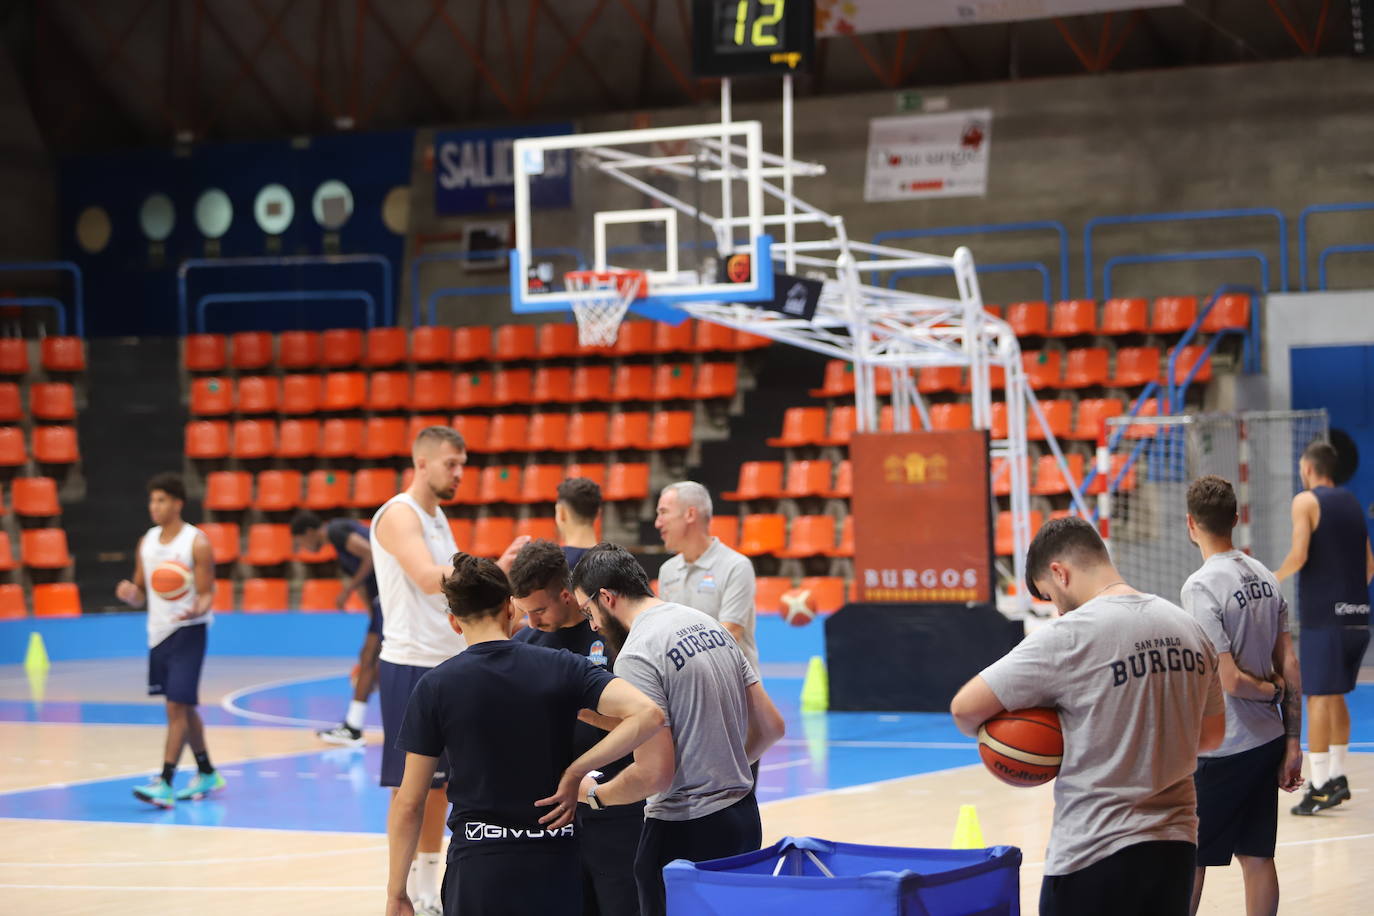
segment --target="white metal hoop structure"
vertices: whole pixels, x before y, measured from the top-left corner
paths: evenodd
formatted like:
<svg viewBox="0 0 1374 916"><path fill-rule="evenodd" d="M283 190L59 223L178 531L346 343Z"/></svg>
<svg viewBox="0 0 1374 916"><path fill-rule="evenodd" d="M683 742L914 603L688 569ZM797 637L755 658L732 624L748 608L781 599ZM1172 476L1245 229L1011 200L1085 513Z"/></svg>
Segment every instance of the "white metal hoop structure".
<svg viewBox="0 0 1374 916"><path fill-rule="evenodd" d="M579 342L582 346L601 347L614 345L623 319L631 303L647 294L647 277L643 271L612 269L571 271L564 274L565 285L569 291L595 293L600 294L573 301L572 308L579 328Z"/></svg>

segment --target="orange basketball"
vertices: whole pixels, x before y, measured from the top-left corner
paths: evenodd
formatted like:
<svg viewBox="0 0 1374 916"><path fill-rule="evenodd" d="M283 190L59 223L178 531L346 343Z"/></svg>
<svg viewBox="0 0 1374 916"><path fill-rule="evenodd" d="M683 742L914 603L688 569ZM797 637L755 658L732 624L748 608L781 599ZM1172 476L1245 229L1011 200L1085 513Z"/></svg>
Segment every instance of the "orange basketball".
<svg viewBox="0 0 1374 916"><path fill-rule="evenodd" d="M160 563L152 572L150 578L151 591L163 600L175 601L187 596L193 584L193 578L191 570L183 564L173 559Z"/></svg>
<svg viewBox="0 0 1374 916"><path fill-rule="evenodd" d="M1055 710L1046 707L1002 712L985 722L979 730L979 753L985 766L994 776L1011 785L1023 787L1041 785L1055 778L1059 771L1063 754L1063 738L1059 718Z"/></svg>
<svg viewBox="0 0 1374 916"><path fill-rule="evenodd" d="M781 595L782 614L787 623L793 626L803 626L812 622L817 614L816 604L809 589L791 589Z"/></svg>

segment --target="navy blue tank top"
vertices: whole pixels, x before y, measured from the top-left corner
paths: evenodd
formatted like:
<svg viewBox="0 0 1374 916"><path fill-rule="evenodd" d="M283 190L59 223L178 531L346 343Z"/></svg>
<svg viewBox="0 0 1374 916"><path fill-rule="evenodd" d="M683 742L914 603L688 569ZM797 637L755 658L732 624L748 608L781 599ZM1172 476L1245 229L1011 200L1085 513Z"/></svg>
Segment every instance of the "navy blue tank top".
<svg viewBox="0 0 1374 916"><path fill-rule="evenodd" d="M1318 501L1320 512L1318 523L1312 534L1306 562L1299 572L1297 581L1300 622L1302 627L1368 626L1370 620L1369 595L1366 574L1366 547L1368 535L1360 502L1350 491L1341 488L1315 487L1311 491Z"/></svg>

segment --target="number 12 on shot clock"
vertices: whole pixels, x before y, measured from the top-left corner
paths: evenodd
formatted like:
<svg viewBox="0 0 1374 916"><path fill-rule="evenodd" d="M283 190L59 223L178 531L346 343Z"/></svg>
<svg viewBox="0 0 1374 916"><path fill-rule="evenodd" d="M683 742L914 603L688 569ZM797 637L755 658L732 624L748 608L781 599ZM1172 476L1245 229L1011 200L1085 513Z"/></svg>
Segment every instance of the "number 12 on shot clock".
<svg viewBox="0 0 1374 916"><path fill-rule="evenodd" d="M695 0L693 7L693 61L695 75L706 77L723 77L795 72L809 69L814 49L814 0Z"/></svg>

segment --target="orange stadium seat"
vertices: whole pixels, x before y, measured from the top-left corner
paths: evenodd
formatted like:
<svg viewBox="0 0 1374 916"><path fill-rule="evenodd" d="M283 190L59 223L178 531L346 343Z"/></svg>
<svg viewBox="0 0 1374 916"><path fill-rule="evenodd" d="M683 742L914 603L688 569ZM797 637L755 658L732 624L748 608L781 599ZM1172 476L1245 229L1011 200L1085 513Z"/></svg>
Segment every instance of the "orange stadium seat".
<svg viewBox="0 0 1374 916"><path fill-rule="evenodd" d="M469 453L482 453L491 451L488 444L491 421L490 417L478 415L460 415L452 416L450 425L461 434L465 441L466 448Z"/></svg>
<svg viewBox="0 0 1374 916"><path fill-rule="evenodd" d="M229 452L229 425L227 421L202 421L191 421L186 425L185 440L185 450L188 457L202 459L214 459L227 457ZM0 429L0 463L4 463L3 455L5 451L3 437L9 428ZM21 432L20 447L22 455L22 434Z"/></svg>
<svg viewBox="0 0 1374 916"><path fill-rule="evenodd" d="M299 471L289 470L268 470L260 473L257 478L257 496L253 507L262 512L288 511L296 508L300 503L302 475Z"/></svg>
<svg viewBox="0 0 1374 916"><path fill-rule="evenodd" d="M444 416L436 414L412 415L408 420L405 436L407 450L404 454L409 454L409 450L421 431L429 427L436 426L442 427L448 426L448 422Z"/></svg>
<svg viewBox="0 0 1374 916"><path fill-rule="evenodd" d="M1160 350L1155 347L1133 347L1120 349L1117 354L1115 371L1110 382L1115 387L1133 387L1147 384L1160 378Z"/></svg>
<svg viewBox="0 0 1374 916"><path fill-rule="evenodd" d="M492 360L499 362L516 361L534 359L536 352L537 327L533 325L524 325L506 324L498 327L495 331L492 352Z"/></svg>
<svg viewBox="0 0 1374 916"><path fill-rule="evenodd" d="M1018 337L1041 337L1047 335L1049 328L1048 320L1049 316L1047 303L1038 301L1013 303L1008 305L1006 311L1006 320Z"/></svg>
<svg viewBox="0 0 1374 916"><path fill-rule="evenodd" d="M499 557L514 538L515 519L500 517L488 517L476 520L473 529L471 552L477 556L493 558Z"/></svg>
<svg viewBox="0 0 1374 916"><path fill-rule="evenodd" d="M828 433L822 445L848 446L852 438L856 422L856 409L854 405L848 404L834 407L830 410Z"/></svg>
<svg viewBox="0 0 1374 916"><path fill-rule="evenodd" d="M202 522L198 526L205 534L211 545L212 551L212 562L217 566L235 562L240 556L240 527L236 523Z"/></svg>
<svg viewBox="0 0 1374 916"><path fill-rule="evenodd" d="M995 555L1000 556L1011 556L1013 552L1012 519L1011 512L998 512L996 520L994 540L995 544ZM1029 518L1030 526L1030 536L1034 537L1043 523L1043 513L1036 511L1032 511Z"/></svg>
<svg viewBox="0 0 1374 916"><path fill-rule="evenodd" d="M654 401L688 400L694 397L694 382L691 364L665 363L655 367L651 397Z"/></svg>
<svg viewBox="0 0 1374 916"><path fill-rule="evenodd" d="M250 613L266 613L283 612L288 609L288 585L286 579L251 578L244 581L242 604L242 611Z"/></svg>
<svg viewBox="0 0 1374 916"><path fill-rule="evenodd" d="M738 366L732 362L703 362L697 372L694 387L694 396L699 399L707 400L721 398L733 398L736 393L738 384Z"/></svg>
<svg viewBox="0 0 1374 916"><path fill-rule="evenodd" d="M710 521L709 530L711 536L719 538L721 542L732 549L737 549L739 533L739 517L732 515L727 516L713 515Z"/></svg>
<svg viewBox="0 0 1374 916"><path fill-rule="evenodd" d="M1056 439L1068 437L1072 431L1073 405L1069 400L1041 400L1039 405L1044 415L1050 431ZM1034 413L1028 410L1026 419L1027 429L1027 437L1033 439L1046 439L1045 432Z"/></svg>
<svg viewBox="0 0 1374 916"><path fill-rule="evenodd" d="M655 322L643 320L630 320L622 323L615 343L610 351L617 357L637 356L654 352Z"/></svg>
<svg viewBox="0 0 1374 916"><path fill-rule="evenodd" d="M1030 387L1035 390L1058 387L1061 382L1062 369L1061 352L1057 350L1042 350L1022 353L1023 372Z"/></svg>
<svg viewBox="0 0 1374 916"><path fill-rule="evenodd" d="M35 617L45 618L70 617L81 616L82 610L78 586L74 583L59 582L35 585L33 591Z"/></svg>
<svg viewBox="0 0 1374 916"><path fill-rule="evenodd" d="M789 447L824 444L826 440L826 408L795 407L785 410L782 433L779 437L767 439L767 444L776 447Z"/></svg>
<svg viewBox="0 0 1374 916"><path fill-rule="evenodd" d="M61 514L56 480L49 477L20 477L13 480L11 487L11 500L15 514L22 517L53 517Z"/></svg>
<svg viewBox="0 0 1374 916"><path fill-rule="evenodd" d="M407 437L408 429L408 421L401 417L371 417L365 421L363 444L358 456L367 459L381 459L396 456L410 455L411 443Z"/></svg>
<svg viewBox="0 0 1374 916"><path fill-rule="evenodd" d="M17 568L18 565L15 559L9 533L0 528L0 571L11 571Z"/></svg>
<svg viewBox="0 0 1374 916"><path fill-rule="evenodd" d="M413 361L418 365L445 364L452 360L454 335L450 328L436 326L415 327L411 335L411 353Z"/></svg>
<svg viewBox="0 0 1374 916"><path fill-rule="evenodd" d="M1050 454L1041 456L1036 462L1035 479L1031 492L1036 495L1056 495L1069 493L1069 484L1054 456ZM1073 480L1081 485L1084 475L1085 457L1077 452L1064 455Z"/></svg>
<svg viewBox="0 0 1374 916"><path fill-rule="evenodd" d="M1147 438L1152 437L1158 432L1158 426L1151 424L1133 424L1126 429L1125 437L1129 439ZM1153 418L1161 415L1161 406L1159 398L1151 398L1146 400L1140 405L1140 409L1135 414L1135 418Z"/></svg>
<svg viewBox="0 0 1374 916"><path fill-rule="evenodd" d="M222 512L245 511L252 503L252 475L244 471L213 471L206 476L205 507L213 511Z"/></svg>
<svg viewBox="0 0 1374 916"><path fill-rule="evenodd" d="M553 359L576 356L581 352L576 324L569 322L560 322L550 321L538 326L536 348L538 359Z"/></svg>
<svg viewBox="0 0 1374 916"><path fill-rule="evenodd" d="M1217 333L1223 330L1247 330L1250 325L1250 297L1245 294L1225 294L1219 296L1211 309L1202 321L1201 330L1206 333Z"/></svg>
<svg viewBox="0 0 1374 916"><path fill-rule="evenodd" d="M747 461L740 465L738 486L734 491L722 493L722 498L728 501L780 498L783 494L784 471L782 461Z"/></svg>
<svg viewBox="0 0 1374 916"><path fill-rule="evenodd" d="M840 609L846 602L845 583L843 578L835 576L819 576L817 577L805 577L801 580L799 588L809 591L819 613L831 613Z"/></svg>
<svg viewBox="0 0 1374 916"><path fill-rule="evenodd" d="M557 488L564 478L564 470L561 465L543 464L527 466L523 475L519 493L515 502L525 504L554 503L557 497Z"/></svg>
<svg viewBox="0 0 1374 916"><path fill-rule="evenodd" d="M691 352L709 353L726 352L734 352L736 341L733 329L707 321L695 321L696 332Z"/></svg>
<svg viewBox="0 0 1374 916"><path fill-rule="evenodd" d="M189 372L218 372L224 369L227 363L227 342L223 334L193 334L185 337L183 344L183 362ZM0 342L0 350L9 343L8 339ZM23 372L27 372L27 357L25 352L25 364ZM7 372L4 367L0 364L0 372Z"/></svg>
<svg viewBox="0 0 1374 916"><path fill-rule="evenodd" d="M610 448L619 450L632 449L645 449L649 447L650 431L650 414L641 410L613 415L610 420L608 436L608 444Z"/></svg>
<svg viewBox="0 0 1374 916"><path fill-rule="evenodd" d="M1068 300L1054 303L1048 337L1068 337L1084 335L1094 335L1097 331L1097 304L1095 300Z"/></svg>
<svg viewBox="0 0 1374 916"><path fill-rule="evenodd" d="M331 372L325 376L321 409L325 411L351 411L361 409L366 399L367 388L366 375L360 372Z"/></svg>
<svg viewBox="0 0 1374 916"><path fill-rule="evenodd" d="M691 447L693 439L694 413L690 410L674 410L672 411L661 411L654 415L650 431L648 448L652 450L661 450Z"/></svg>
<svg viewBox="0 0 1374 916"><path fill-rule="evenodd" d="M282 383L281 411L286 414L312 414L318 412L322 390L322 379L316 375L293 374L284 376Z"/></svg>
<svg viewBox="0 0 1374 916"><path fill-rule="evenodd" d="M348 505L351 491L351 474L346 471L318 469L310 472L306 481L306 490L303 506L308 509L319 511L336 509Z"/></svg>
<svg viewBox="0 0 1374 916"><path fill-rule="evenodd" d="M993 401L991 405L990 417L991 437L995 439L1006 439L1009 433L1009 423L1006 403L1002 401Z"/></svg>
<svg viewBox="0 0 1374 916"><path fill-rule="evenodd" d="M569 465L565 471L565 479L586 478L603 487L606 482L606 468L604 464L598 463L574 463Z"/></svg>
<svg viewBox="0 0 1374 916"><path fill-rule="evenodd" d="M42 339L40 346L41 362L42 367L49 372L72 373L85 371L86 365L84 342L80 338L69 336L49 336Z"/></svg>
<svg viewBox="0 0 1374 916"><path fill-rule="evenodd" d="M531 402L539 404L556 403L566 403L572 401L572 369L567 367L540 366L534 373L530 397Z"/></svg>
<svg viewBox="0 0 1374 916"><path fill-rule="evenodd" d="M848 499L852 496L853 480L851 459L846 458L840 462L836 469L834 484L826 493L822 494L828 498Z"/></svg>
<svg viewBox="0 0 1374 916"><path fill-rule="evenodd" d="M56 421L73 420L76 415L74 388L71 384L60 382L49 382L30 385L30 411L35 419Z"/></svg>
<svg viewBox="0 0 1374 916"><path fill-rule="evenodd" d="M764 336L737 329L735 333L735 341L733 349L737 351L745 351L765 348L772 345L772 339Z"/></svg>
<svg viewBox="0 0 1374 916"><path fill-rule="evenodd" d="M462 371L455 373L452 400L453 406L459 409L488 406L494 403L492 374L488 372Z"/></svg>
<svg viewBox="0 0 1374 916"><path fill-rule="evenodd" d="M356 457L362 449L364 428L362 420L354 418L347 419L331 418L324 421L321 427L318 456L328 458L349 458Z"/></svg>
<svg viewBox="0 0 1374 916"><path fill-rule="evenodd" d="M486 444L489 452L524 452L527 446L528 437L529 417L523 414L498 414L492 418Z"/></svg>
<svg viewBox="0 0 1374 916"><path fill-rule="evenodd" d="M233 429L233 456L242 459L257 459L272 456L276 449L276 425L274 421L266 420L240 420L235 423Z"/></svg>
<svg viewBox="0 0 1374 916"><path fill-rule="evenodd" d="M580 366L574 370L572 380L572 394L574 403L599 402L611 401L611 389L612 371L609 366Z"/></svg>
<svg viewBox="0 0 1374 916"><path fill-rule="evenodd" d="M362 330L354 328L326 329L322 334L322 365L327 368L339 368L355 366L359 364L362 358L363 342Z"/></svg>
<svg viewBox="0 0 1374 916"><path fill-rule="evenodd" d="M1201 365L1192 380L1193 383L1203 383L1209 381L1212 376L1211 358L1205 355L1206 347L1199 345L1184 346L1179 352L1175 361L1174 380L1175 385L1181 385L1187 378L1194 365L1201 361Z"/></svg>
<svg viewBox="0 0 1374 916"><path fill-rule="evenodd" d="M411 399L408 409L419 411L445 411L453 407L453 396L454 382L452 373L444 370L423 369L415 372L413 379Z"/></svg>
<svg viewBox="0 0 1374 916"><path fill-rule="evenodd" d="M223 416L233 412L233 389L229 379L220 377L200 377L192 382L190 398L190 410L192 414L202 416ZM16 417L0 417L0 419L19 419ZM14 394L17 401L17 386Z"/></svg>
<svg viewBox="0 0 1374 916"><path fill-rule="evenodd" d="M21 531L21 556L24 567L43 569L58 569L68 567L72 561L68 548L66 532L60 528L37 528Z"/></svg>
<svg viewBox="0 0 1374 916"><path fill-rule="evenodd" d="M741 522L741 530L739 551L748 556L776 555L786 547L786 517L780 514L757 514L744 516Z"/></svg>
<svg viewBox="0 0 1374 916"><path fill-rule="evenodd" d="M1104 305L1100 333L1109 336L1144 333L1147 328L1148 302L1142 298L1119 298L1108 300Z"/></svg>
<svg viewBox="0 0 1374 916"><path fill-rule="evenodd" d="M0 619L23 619L28 615L23 586L18 584L0 584Z"/></svg>
<svg viewBox="0 0 1374 916"><path fill-rule="evenodd" d="M1151 333L1164 334L1179 333L1188 329L1196 321L1197 309L1197 298L1193 296L1168 296L1155 299L1150 329Z"/></svg>
<svg viewBox="0 0 1374 916"><path fill-rule="evenodd" d="M566 449L569 418L568 414L554 413L537 413L530 416L526 444L530 451L562 451Z"/></svg>
<svg viewBox="0 0 1374 916"><path fill-rule="evenodd" d="M0 374L7 375L26 375L29 370L29 363L27 343L23 338L0 338Z"/></svg>
<svg viewBox="0 0 1374 916"><path fill-rule="evenodd" d="M287 562L293 554L290 531L288 524L261 523L251 525L248 530L247 552L244 557L249 564L256 566L273 566Z"/></svg>
<svg viewBox="0 0 1374 916"><path fill-rule="evenodd" d="M645 463L624 463L616 462L609 467L606 486L603 491L603 498L609 502L632 501L646 498L649 494L649 465Z"/></svg>
<svg viewBox="0 0 1374 916"><path fill-rule="evenodd" d="M686 353L692 351L695 332L694 322L689 319L677 325L672 325L662 322L655 322L653 350L657 354Z"/></svg>
<svg viewBox="0 0 1374 916"><path fill-rule="evenodd" d="M372 328L367 331L363 361L363 365L375 368L392 366L406 362L408 355L408 341L405 329L397 327Z"/></svg>
<svg viewBox="0 0 1374 916"><path fill-rule="evenodd" d="M522 475L520 467L513 465L491 465L481 469L477 499L477 504L514 504L519 502Z"/></svg>
<svg viewBox="0 0 1374 916"><path fill-rule="evenodd" d="M18 383L13 382L0 382L0 422L20 422L26 417Z"/></svg>
<svg viewBox="0 0 1374 916"><path fill-rule="evenodd" d="M470 552L474 526L473 520L462 518L449 518L448 523L457 547L464 552Z"/></svg>
<svg viewBox="0 0 1374 916"><path fill-rule="evenodd" d="M287 370L310 369L316 368L322 363L322 342L318 332L299 330L281 332L278 338L277 366Z"/></svg>
<svg viewBox="0 0 1374 916"><path fill-rule="evenodd" d="M234 591L234 581L227 579L216 579L215 582L212 608L216 613L236 611Z"/></svg>
<svg viewBox="0 0 1374 916"><path fill-rule="evenodd" d="M253 370L267 368L273 362L273 342L271 334L261 331L246 331L233 334L231 340L232 366L240 370Z"/></svg>
<svg viewBox="0 0 1374 916"><path fill-rule="evenodd" d="M823 495L830 490L833 469L830 460L802 460L793 462L787 467L786 481L783 491L785 496L796 499Z"/></svg>
<svg viewBox="0 0 1374 916"><path fill-rule="evenodd" d="M570 415L567 437L567 449L571 451L600 451L609 448L609 417L605 412L595 411L583 411Z"/></svg>
<svg viewBox="0 0 1374 916"><path fill-rule="evenodd" d="M811 389L809 393L814 397L843 397L853 394L855 385L852 364L843 360L829 360L826 365L822 384L820 388Z"/></svg>
<svg viewBox="0 0 1374 916"><path fill-rule="evenodd" d="M930 406L929 411L932 430L942 431L963 430L972 429L972 405L966 402L937 404Z"/></svg>
<svg viewBox="0 0 1374 916"><path fill-rule="evenodd" d="M275 376L246 376L240 378L237 387L237 411L242 414L257 414L274 413L278 411L280 398L280 382Z"/></svg>
<svg viewBox="0 0 1374 916"><path fill-rule="evenodd" d="M793 581L790 577L770 576L763 576L756 579L755 588L755 602L757 612L765 614L775 614L780 613L782 606L782 595L793 588Z"/></svg>
<svg viewBox="0 0 1374 916"><path fill-rule="evenodd" d="M388 468L371 468L360 470L354 475L352 495L350 501L350 507L369 510L375 510L397 493L397 477L395 471Z"/></svg>
<svg viewBox="0 0 1374 916"><path fill-rule="evenodd" d="M532 370L527 368L504 368L493 373L492 403L497 406L505 406L529 403L532 399Z"/></svg>
<svg viewBox="0 0 1374 916"><path fill-rule="evenodd" d="M453 333L452 359L457 363L482 361L492 358L492 328L488 326L457 327Z"/></svg>
<svg viewBox="0 0 1374 916"><path fill-rule="evenodd" d="M919 370L917 377L917 388L919 393L926 394L963 390L963 368L955 366L944 367L925 367Z"/></svg>
<svg viewBox="0 0 1374 916"><path fill-rule="evenodd" d="M408 372L400 371L380 371L371 373L368 386L367 407L371 411L386 412L411 409L411 378Z"/></svg>
<svg viewBox="0 0 1374 916"><path fill-rule="evenodd" d="M551 517L534 517L518 521L514 529L514 537L526 536L536 540L542 539L558 543L558 534L555 519Z"/></svg>
<svg viewBox="0 0 1374 916"><path fill-rule="evenodd" d="M479 504L479 489L481 476L479 469L474 468L465 472L462 477L453 499L443 504L452 504L475 505ZM407 469L407 474L403 474L402 490L408 488L409 482L408 475L413 475L413 469Z"/></svg>
<svg viewBox="0 0 1374 916"><path fill-rule="evenodd" d="M653 400L654 390L653 366L643 365L623 364L615 368L613 375L611 398L612 402L647 401Z"/></svg>
<svg viewBox="0 0 1374 916"><path fill-rule="evenodd" d="M830 554L835 549L835 518L830 515L806 515L792 519L787 547L776 552L778 556L797 558Z"/></svg>
<svg viewBox="0 0 1374 916"><path fill-rule="evenodd" d="M895 427L896 414L892 405L884 405L879 412L879 430L886 432L894 431ZM919 414L916 408L913 406L909 408L910 426L911 430L919 430L921 426Z"/></svg>
<svg viewBox="0 0 1374 916"><path fill-rule="evenodd" d="M307 612L333 611L337 610L337 602L343 590L343 582L335 576L328 578L311 578L303 581L300 602L300 610Z"/></svg>
<svg viewBox="0 0 1374 916"><path fill-rule="evenodd" d="M1103 425L1108 418L1121 415L1125 410L1120 399L1112 398L1100 398L1098 399L1084 399L1079 402L1076 422L1070 437L1074 439L1096 441L1103 428Z"/></svg>
<svg viewBox="0 0 1374 916"><path fill-rule="evenodd" d="M320 433L320 421L313 419L286 419L281 421L278 432L277 457L289 459L304 458L314 456L319 449Z"/></svg>
<svg viewBox="0 0 1374 916"><path fill-rule="evenodd" d="M1100 386L1107 384L1109 376L1109 360L1106 348L1094 347L1069 350L1067 356L1064 377L1059 384L1060 387L1073 388Z"/></svg>

